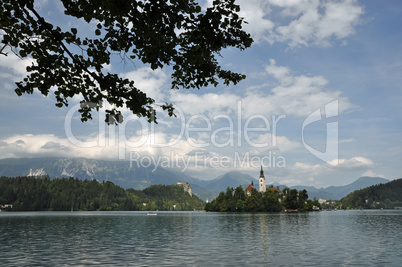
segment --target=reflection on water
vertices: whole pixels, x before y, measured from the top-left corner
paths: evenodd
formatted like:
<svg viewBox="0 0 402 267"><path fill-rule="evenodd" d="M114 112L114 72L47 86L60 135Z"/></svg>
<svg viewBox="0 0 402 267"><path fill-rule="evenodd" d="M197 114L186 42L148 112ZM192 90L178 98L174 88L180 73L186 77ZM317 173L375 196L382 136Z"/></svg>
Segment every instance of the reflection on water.
<svg viewBox="0 0 402 267"><path fill-rule="evenodd" d="M300 213L291 214L275 213L242 214L186 212L159 212L157 216L148 216L142 212L58 212L4 213L0 214L0 265L87 265L98 264L114 266L175 266L179 265L192 266L217 266L246 265L267 266L318 265L322 266L335 265L378 265L398 266L402 256L402 211L338 211L334 212Z"/></svg>

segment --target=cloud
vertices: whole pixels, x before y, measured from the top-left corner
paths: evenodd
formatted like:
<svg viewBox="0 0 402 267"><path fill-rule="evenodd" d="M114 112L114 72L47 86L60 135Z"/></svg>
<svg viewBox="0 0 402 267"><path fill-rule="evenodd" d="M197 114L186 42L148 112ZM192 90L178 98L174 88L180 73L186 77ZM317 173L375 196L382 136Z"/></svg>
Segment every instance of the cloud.
<svg viewBox="0 0 402 267"><path fill-rule="evenodd" d="M37 135L27 134L25 135L15 135L2 140L3 146L0 146L0 150L1 158L11 158L34 157L76 157L77 155L90 158L101 158L95 155L101 156L103 152L103 158L117 158L117 152L112 157L111 151L106 151L105 147L99 147L92 149L87 149L75 145L65 138L58 137L52 134L43 134Z"/></svg>
<svg viewBox="0 0 402 267"><path fill-rule="evenodd" d="M265 40L272 44L276 42L282 42L287 43L291 47L316 45L321 46L329 46L333 40L341 40L353 34L355 26L359 24L364 10L355 0L328 1L322 0L258 0L248 1L244 0L237 3L241 6L240 16L244 17L248 24L244 25L244 29L251 34L254 40L259 43Z"/></svg>
<svg viewBox="0 0 402 267"><path fill-rule="evenodd" d="M293 171L301 175L306 175L319 177L325 175L332 174L339 171L356 171L369 168L375 165L372 160L364 157L354 157L347 159L340 159L337 161L331 162L328 164L311 164L300 162L296 162L292 167Z"/></svg>
<svg viewBox="0 0 402 267"><path fill-rule="evenodd" d="M200 128L205 131L191 131L191 135L187 136L186 142L201 144L211 143L212 139L219 144L227 144L225 151L230 151L227 141L231 138L242 139L244 148L257 148L263 145L264 149L258 149L262 154L267 149L284 152L300 148L301 144L290 139L286 136L281 136L276 133L277 126L281 124L281 120L286 120L290 117L305 119L313 112L324 107L335 100L339 103L335 114L340 114L355 107L347 98L342 96L342 91L327 89L328 82L323 76L309 76L301 74L294 74L289 67L276 65L275 60L271 59L265 69L265 78L271 82L265 82L263 86L255 86L242 91L243 95L230 92L216 93L207 93L203 94L177 91L171 93L169 100L174 103L180 118L180 123L175 123L167 127L165 132L180 128ZM248 145L244 143L249 140Z"/></svg>
<svg viewBox="0 0 402 267"><path fill-rule="evenodd" d="M173 102L177 109L187 115L205 115L211 118L218 115L228 115L235 119L234 115L240 115L243 119L247 119L254 115L262 115L268 118L273 115L289 115L297 117L306 117L314 111L335 100L339 101L339 114L355 107L355 105L351 104L347 97L343 97L341 90L333 90L327 89L328 80L321 76L295 75L289 67L277 65L275 60L270 59L269 64L265 66L265 73L259 75L270 76L274 78L274 82L264 84L264 86L253 86L244 91L244 95L227 92L221 94L213 93L199 94L176 91L171 93L169 100Z"/></svg>
<svg viewBox="0 0 402 267"><path fill-rule="evenodd" d="M131 151L138 153L142 156L155 157L169 157L177 155L184 155L191 154L196 148L186 138L180 139L181 138L172 139L170 135L162 132L148 133L143 133L139 131L126 137L125 129L119 129L123 131L111 136L107 136L103 133L91 136L81 137L69 135L67 138L59 137L52 134L46 134L34 135L30 134L22 135L16 135L0 140L0 158L42 157L82 157L98 159L118 159L121 155L124 159L129 160ZM195 143L200 142L196 139Z"/></svg>
<svg viewBox="0 0 402 267"><path fill-rule="evenodd" d="M135 82L134 86L145 93L150 97L154 99L158 102L159 101L165 101L166 95L163 90L166 89L166 84L168 84L168 77L161 69L153 70L148 67L143 67L136 70L129 72L120 74L123 78L127 78Z"/></svg>
<svg viewBox="0 0 402 267"><path fill-rule="evenodd" d="M297 169L306 171L310 172L311 171L315 171L323 167L319 164L312 165L300 162L296 162L294 165L294 168Z"/></svg>
<svg viewBox="0 0 402 267"><path fill-rule="evenodd" d="M267 15L271 14L271 9L268 2L265 0L241 0L236 2L236 3L240 5L241 9L239 15L244 18L247 23L248 24L244 24L243 28L246 32L250 33L254 40L257 44L267 38L264 36L268 33L273 31L275 25L274 22L269 19L267 19Z"/></svg>
<svg viewBox="0 0 402 267"><path fill-rule="evenodd" d="M368 170L376 165L372 160L361 156L357 156L355 157L339 159L338 164L336 165L323 163L315 164L300 161L296 161L293 165L289 164L287 168L288 173L283 176L285 180L290 177L295 180L294 184L306 184L306 181L310 179L310 185L313 185L317 187L325 187L331 185L343 185L348 184L352 181L349 179L356 179L361 176L366 176L360 174L363 169L368 176L374 173Z"/></svg>
<svg viewBox="0 0 402 267"><path fill-rule="evenodd" d="M290 47L302 46L308 46L312 44L322 46L328 46L333 39L344 39L354 33L354 27L360 22L360 17L364 12L362 7L358 5L356 0L330 1L307 0L293 1L287 1L271 0L269 3L282 9L282 17L291 21L276 27L271 38L275 41L288 42Z"/></svg>
<svg viewBox="0 0 402 267"><path fill-rule="evenodd" d="M55 149L60 149L62 150L67 148L59 143L55 142L48 141L50 142L46 142L41 148L42 149L54 150Z"/></svg>
<svg viewBox="0 0 402 267"><path fill-rule="evenodd" d="M352 157L354 158L346 159L339 159L337 164L336 162L330 163L331 165L336 166L333 168L345 170L350 170L363 169L374 165L373 161L367 158L361 157Z"/></svg>
<svg viewBox="0 0 402 267"><path fill-rule="evenodd" d="M186 152L186 156L194 156L199 155L206 156L210 156L211 154L208 150L202 149L194 149L192 150L187 153Z"/></svg>
<svg viewBox="0 0 402 267"><path fill-rule="evenodd" d="M20 140L16 140L14 143L14 144L19 145L25 145L25 142L24 141L19 139Z"/></svg>
<svg viewBox="0 0 402 267"><path fill-rule="evenodd" d="M364 174L363 172L361 176L364 177L376 177L387 178L384 175L380 174L378 174L372 171L373 170L367 170L369 171L365 171Z"/></svg>
<svg viewBox="0 0 402 267"><path fill-rule="evenodd" d="M290 115L298 117L306 117L314 111L337 99L339 102L339 114L354 107L347 98L341 96L342 92L338 90L328 90L326 87L328 82L323 76L315 76L297 75L293 74L290 68L277 65L275 60L270 59L270 64L265 67L266 73L276 79L277 85L271 89L269 94L262 90L253 90L247 91L247 94L242 103L244 107L244 115L247 117L256 114L263 114L269 116L273 114L281 114Z"/></svg>
<svg viewBox="0 0 402 267"><path fill-rule="evenodd" d="M268 133L264 133L266 134L259 134L256 139L252 138L249 140L253 143L262 145L263 144L268 144L270 150L279 150L282 152L291 151L300 147L301 147L301 143L288 139L286 136L279 136L276 134Z"/></svg>
<svg viewBox="0 0 402 267"><path fill-rule="evenodd" d="M9 78L14 80L14 81L22 79L27 73L26 71L26 67L32 65L33 61L32 59L28 58L22 59L17 56L7 47L3 52L3 53L7 53L7 56L1 55L0 56L0 68L5 69L8 71L3 71L0 73L0 77L3 78Z"/></svg>
<svg viewBox="0 0 402 267"><path fill-rule="evenodd" d="M1 97L9 99L10 97L15 96L15 92L11 92L16 88L15 82L21 81L27 74L26 69L27 66L32 66L33 60L29 58L22 59L18 57L7 47L2 53L7 53L8 56L0 55L0 78L2 82L1 86L3 90L0 94Z"/></svg>
<svg viewBox="0 0 402 267"><path fill-rule="evenodd" d="M220 94L212 93L201 94L189 93L184 93L177 91L171 93L169 100L173 102L176 107L186 114L193 115L207 114L209 117L213 117L217 115L229 114L235 111L237 107L238 102L241 98L239 96L232 93L224 93Z"/></svg>

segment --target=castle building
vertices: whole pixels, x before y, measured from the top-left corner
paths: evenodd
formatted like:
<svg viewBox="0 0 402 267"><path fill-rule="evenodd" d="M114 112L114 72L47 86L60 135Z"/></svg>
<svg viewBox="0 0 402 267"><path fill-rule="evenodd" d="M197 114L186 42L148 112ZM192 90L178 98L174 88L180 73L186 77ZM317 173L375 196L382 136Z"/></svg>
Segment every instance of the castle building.
<svg viewBox="0 0 402 267"><path fill-rule="evenodd" d="M187 192L191 197L192 195L192 189L189 183L185 182L182 182L178 181L177 184L178 185L183 187L185 192Z"/></svg>
<svg viewBox="0 0 402 267"><path fill-rule="evenodd" d="M264 174L262 167L261 165L261 167L259 181L259 192L263 192L262 193L266 192L266 184Z"/></svg>

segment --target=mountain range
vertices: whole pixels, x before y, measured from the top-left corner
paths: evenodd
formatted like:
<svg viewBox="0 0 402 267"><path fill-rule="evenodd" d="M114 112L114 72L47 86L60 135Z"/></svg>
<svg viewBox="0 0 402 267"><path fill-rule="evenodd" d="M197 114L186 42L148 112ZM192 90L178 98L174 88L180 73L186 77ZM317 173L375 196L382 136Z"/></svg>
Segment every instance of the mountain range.
<svg viewBox="0 0 402 267"><path fill-rule="evenodd" d="M306 189L309 195L309 198L315 198L320 199L318 198L327 199L338 200L342 198L348 194L356 190L362 189L370 186L380 184L384 184L390 182L387 179L379 177L361 177L357 179L357 180L350 184L342 186L330 186L325 188L321 188L317 189L316 187L310 186L293 186L289 188L294 189L301 190ZM286 186L280 184L279 189L283 190Z"/></svg>
<svg viewBox="0 0 402 267"><path fill-rule="evenodd" d="M227 186L235 188L240 185L244 188L248 186L252 181L258 184L257 177L253 177L249 175L234 171L230 172L211 180L201 180L173 170L155 166L151 164L147 167L142 167L127 161L113 161L79 158L22 158L16 159L0 159L0 176L16 177L19 176L37 176L47 174L50 178L75 177L84 180L110 181L124 188L133 188L139 190L146 188L154 184L164 184L166 185L175 184L179 181L185 181L191 184L193 193L205 200L215 198L222 191L226 191ZM332 186L325 188L318 188L310 186L294 186L288 188L300 190L306 189L311 199L315 198L330 199L339 199L356 190L370 186L389 182L389 180L378 177L361 177L351 184L343 186ZM289 186L273 183L281 190Z"/></svg>

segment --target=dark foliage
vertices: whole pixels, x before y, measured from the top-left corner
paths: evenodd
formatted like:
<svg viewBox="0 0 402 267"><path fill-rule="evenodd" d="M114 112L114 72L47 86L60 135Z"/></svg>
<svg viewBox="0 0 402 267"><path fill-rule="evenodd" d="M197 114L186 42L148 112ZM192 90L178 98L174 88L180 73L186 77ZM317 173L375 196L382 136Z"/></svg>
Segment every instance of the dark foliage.
<svg viewBox="0 0 402 267"><path fill-rule="evenodd" d="M349 194L340 200L341 205L345 208L358 209L362 208L367 209L377 209L382 208L391 209L395 207L402 207L402 179L398 179L387 183L371 186L363 189L357 190Z"/></svg>
<svg viewBox="0 0 402 267"><path fill-rule="evenodd" d="M179 186L173 185L154 185L142 191L131 189L126 190L108 181L100 183L95 180L80 180L76 178L66 178L50 180L48 176L38 177L18 177L14 178L4 177L0 177L0 204L13 204L13 211L45 211L52 210L56 211L83 210L88 211L105 210L187 210L202 209L205 203L196 196L191 196Z"/></svg>
<svg viewBox="0 0 402 267"><path fill-rule="evenodd" d="M15 92L20 96L24 93L31 94L36 89L44 95L48 95L51 88L55 88L56 106L60 107L67 106L70 99L77 95L82 95L83 99L80 111L82 122L92 118L91 113L101 107L103 102L109 102L113 108L106 109L106 122L111 123L120 123L123 119L119 108L126 106L133 114L147 118L149 122L156 122L155 113L155 100L149 97L130 80L108 71L105 66L111 63L112 58L116 56L124 61L138 60L153 70L171 66L172 89L199 88L211 85L216 86L220 80L226 85L236 84L246 76L222 68L218 61L222 49L232 47L242 50L251 46L252 40L249 34L242 30L243 20L238 14L240 8L233 0L213 1L212 6L203 11L198 1L187 0L177 1L79 0L60 0L65 16L79 21L87 27L77 28L69 28L64 25L54 25L47 20L46 15L41 13L39 1L31 0L1 0L0 5L0 31L2 42L0 49L0 55L7 55L2 51L8 46L20 58L31 58L36 63L27 67L27 76L17 83ZM166 103L159 106L172 117L174 109L172 104Z"/></svg>
<svg viewBox="0 0 402 267"><path fill-rule="evenodd" d="M230 212L278 212L284 210L288 210L309 211L313 210L313 206L320 207L320 205L317 200L312 201L307 199L308 197L306 190L297 191L295 188L291 190L287 188L283 191L285 195L277 191L268 189L265 193L261 193L253 188L247 195L241 186L240 186L235 189L228 187L226 193L221 192L218 197L211 202L206 204L205 209L207 211Z"/></svg>

